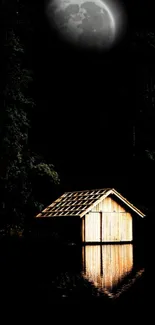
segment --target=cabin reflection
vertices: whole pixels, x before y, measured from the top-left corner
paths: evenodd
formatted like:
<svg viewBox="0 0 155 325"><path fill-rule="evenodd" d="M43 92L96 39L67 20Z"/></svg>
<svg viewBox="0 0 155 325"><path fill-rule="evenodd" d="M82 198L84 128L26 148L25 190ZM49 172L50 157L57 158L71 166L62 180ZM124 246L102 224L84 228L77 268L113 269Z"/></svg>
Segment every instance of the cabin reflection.
<svg viewBox="0 0 155 325"><path fill-rule="evenodd" d="M123 245L100 245L86 246L82 247L82 257L83 271L83 275L86 279L90 281L98 288L106 292L112 292L115 287L132 271L133 267L133 244L125 244Z"/></svg>

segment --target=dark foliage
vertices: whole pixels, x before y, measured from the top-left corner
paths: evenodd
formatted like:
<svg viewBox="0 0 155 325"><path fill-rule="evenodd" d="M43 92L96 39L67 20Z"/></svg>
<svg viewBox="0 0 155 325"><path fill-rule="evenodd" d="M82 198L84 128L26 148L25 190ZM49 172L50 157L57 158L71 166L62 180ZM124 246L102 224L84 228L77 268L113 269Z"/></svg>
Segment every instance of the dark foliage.
<svg viewBox="0 0 155 325"><path fill-rule="evenodd" d="M20 23L19 12L16 12L16 2L3 2L1 6L4 15L3 28L3 69L1 95L0 126L0 183L1 191L0 206L1 224L20 224L29 219L34 213L43 208L49 198L44 196L46 186L51 193L54 188L59 182L59 177L54 167L49 161L48 165L41 155L34 153L30 145L29 134L31 127L31 119L33 112L37 112L37 107L35 104L32 88L34 77L33 71L29 69L29 65L25 58L26 54L26 50L21 40L20 32L20 27L25 32L29 31L29 16L25 16ZM25 4L24 8L28 8Z"/></svg>

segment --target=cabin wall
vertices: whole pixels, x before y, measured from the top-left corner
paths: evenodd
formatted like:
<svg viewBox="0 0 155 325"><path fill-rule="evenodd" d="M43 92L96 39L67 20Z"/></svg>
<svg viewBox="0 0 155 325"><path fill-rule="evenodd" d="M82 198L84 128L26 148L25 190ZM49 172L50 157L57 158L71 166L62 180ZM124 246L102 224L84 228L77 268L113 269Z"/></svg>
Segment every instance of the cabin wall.
<svg viewBox="0 0 155 325"><path fill-rule="evenodd" d="M98 213L90 213L85 216L85 241L98 242L100 241L100 214Z"/></svg>
<svg viewBox="0 0 155 325"><path fill-rule="evenodd" d="M132 223L133 225L132 217L131 213L127 212L124 207L119 204L110 197L108 197L100 203L95 207L94 206L93 211L88 213L82 220L82 242L115 242L128 241L132 241L133 237L133 229Z"/></svg>

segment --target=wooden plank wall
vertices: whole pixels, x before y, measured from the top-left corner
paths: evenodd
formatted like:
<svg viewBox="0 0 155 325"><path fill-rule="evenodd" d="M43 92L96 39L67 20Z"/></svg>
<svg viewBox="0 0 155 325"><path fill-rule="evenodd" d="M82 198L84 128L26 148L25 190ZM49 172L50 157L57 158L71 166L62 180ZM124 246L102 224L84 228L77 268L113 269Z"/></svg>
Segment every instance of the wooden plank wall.
<svg viewBox="0 0 155 325"><path fill-rule="evenodd" d="M85 217L85 241L84 238L84 222L82 222L82 240L86 242L101 242L101 233L102 235L102 242L113 242L118 241L116 242L127 241L132 241L133 237L132 230L132 215L128 212L120 205L110 197L108 197L100 203L95 207L93 208L93 212L88 213ZM100 220L102 220L102 229L100 229ZM102 212L102 218L101 215L101 210Z"/></svg>
<svg viewBox="0 0 155 325"><path fill-rule="evenodd" d="M85 216L85 241L87 242L91 241L92 242L100 242L100 214L98 213L90 213Z"/></svg>

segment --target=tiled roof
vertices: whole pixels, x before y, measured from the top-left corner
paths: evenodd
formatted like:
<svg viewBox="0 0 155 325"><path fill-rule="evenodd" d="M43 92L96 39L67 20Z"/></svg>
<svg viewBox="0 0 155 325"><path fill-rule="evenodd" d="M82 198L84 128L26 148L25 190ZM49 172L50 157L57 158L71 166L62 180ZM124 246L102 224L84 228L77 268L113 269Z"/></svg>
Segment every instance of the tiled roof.
<svg viewBox="0 0 155 325"><path fill-rule="evenodd" d="M82 191L70 192L66 192L56 200L39 214L35 217L44 217L65 216L80 216L84 212L91 206L103 197L110 189L105 188L107 189L92 190Z"/></svg>
<svg viewBox="0 0 155 325"><path fill-rule="evenodd" d="M111 194L113 194L117 197L135 212L142 217L146 215L138 209L119 193L114 189L112 188L105 188L103 189L90 190L80 191L70 192L66 192L40 213L36 216L36 218L41 217L51 217L72 216L78 216L82 217L84 215L88 212L101 201L106 197Z"/></svg>

